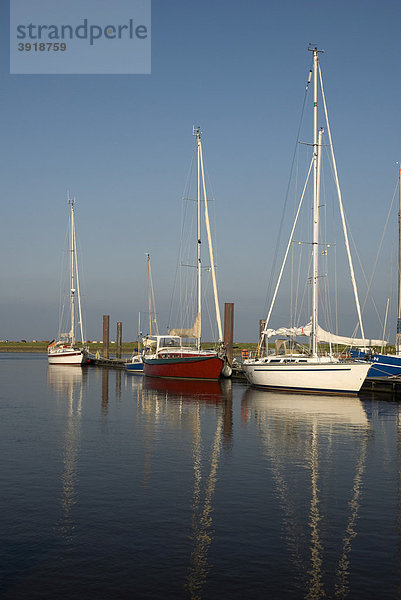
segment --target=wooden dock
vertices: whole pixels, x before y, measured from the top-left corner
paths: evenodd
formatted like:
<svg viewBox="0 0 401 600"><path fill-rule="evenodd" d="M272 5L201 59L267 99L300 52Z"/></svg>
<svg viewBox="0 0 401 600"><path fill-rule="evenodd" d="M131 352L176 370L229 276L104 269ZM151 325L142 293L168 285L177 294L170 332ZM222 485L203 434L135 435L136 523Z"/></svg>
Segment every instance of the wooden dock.
<svg viewBox="0 0 401 600"><path fill-rule="evenodd" d="M106 358L101 357L97 358L91 358L90 366L106 367L120 369L124 369L126 364L129 359Z"/></svg>
<svg viewBox="0 0 401 600"><path fill-rule="evenodd" d="M396 399L401 399L401 377L397 376L390 376L388 377L377 377L367 378L363 384L361 389L361 393L368 393L381 394L392 395Z"/></svg>

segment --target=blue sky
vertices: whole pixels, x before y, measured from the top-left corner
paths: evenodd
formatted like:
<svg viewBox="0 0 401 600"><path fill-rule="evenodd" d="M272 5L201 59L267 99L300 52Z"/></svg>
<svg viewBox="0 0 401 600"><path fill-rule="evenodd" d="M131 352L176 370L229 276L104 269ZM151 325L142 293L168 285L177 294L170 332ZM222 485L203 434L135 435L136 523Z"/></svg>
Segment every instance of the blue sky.
<svg viewBox="0 0 401 600"><path fill-rule="evenodd" d="M103 314L110 314L112 332L116 321L122 321L124 340L135 339L138 311L146 311L146 251L150 253L160 329L167 325L180 233L181 198L193 150L192 125L202 127L205 157L215 199L213 206L220 302L235 302L235 340L256 341L259 319L265 316L266 292L311 57L306 48L310 42L325 50L321 62L346 213L365 271L370 274L397 178L396 162L400 160L400 37L401 7L398 1L311 1L152 0L152 75L9 75L9 16L7 2L1 2L0 106L1 130L0 140L1 247L0 339L52 339L57 331L60 272L67 217L66 189L76 196L77 231L80 244L88 339L100 339ZM385 241L383 264L375 281L374 295L383 311L391 280L394 294L393 262L396 228L392 226ZM367 306L364 328L371 337L381 335L378 319ZM341 333L347 334L356 316L348 303L340 311Z"/></svg>

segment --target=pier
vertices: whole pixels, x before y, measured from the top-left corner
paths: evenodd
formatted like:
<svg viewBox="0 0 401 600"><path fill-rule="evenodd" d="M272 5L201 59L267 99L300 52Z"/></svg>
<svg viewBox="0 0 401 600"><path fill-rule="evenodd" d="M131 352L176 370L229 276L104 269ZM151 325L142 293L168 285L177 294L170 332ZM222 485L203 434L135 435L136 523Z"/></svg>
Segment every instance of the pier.
<svg viewBox="0 0 401 600"><path fill-rule="evenodd" d="M97 357L93 358L91 357L90 365L93 366L105 367L109 367L119 369L124 369L125 365L129 359L107 358L101 357L97 358Z"/></svg>

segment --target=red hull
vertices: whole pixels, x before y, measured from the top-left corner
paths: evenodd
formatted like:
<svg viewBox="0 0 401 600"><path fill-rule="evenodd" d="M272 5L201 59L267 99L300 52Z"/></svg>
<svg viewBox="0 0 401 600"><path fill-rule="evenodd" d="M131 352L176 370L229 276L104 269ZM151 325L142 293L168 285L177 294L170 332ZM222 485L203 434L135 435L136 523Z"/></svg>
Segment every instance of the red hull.
<svg viewBox="0 0 401 600"><path fill-rule="evenodd" d="M210 356L193 356L186 358L148 358L144 357L143 362L144 375L155 377L189 379L196 379L217 380L221 373L223 366L223 360L215 355Z"/></svg>

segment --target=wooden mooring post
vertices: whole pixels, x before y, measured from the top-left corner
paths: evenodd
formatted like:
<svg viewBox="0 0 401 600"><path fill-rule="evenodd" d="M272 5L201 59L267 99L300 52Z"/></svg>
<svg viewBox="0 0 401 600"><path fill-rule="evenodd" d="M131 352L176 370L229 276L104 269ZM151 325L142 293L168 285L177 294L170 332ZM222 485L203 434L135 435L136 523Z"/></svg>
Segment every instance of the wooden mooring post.
<svg viewBox="0 0 401 600"><path fill-rule="evenodd" d="M109 357L109 330L110 316L108 315L103 315L103 338L102 357L108 359Z"/></svg>
<svg viewBox="0 0 401 600"><path fill-rule="evenodd" d="M117 359L121 359L122 351L122 322L117 322L117 328L116 349L116 357Z"/></svg>
<svg viewBox="0 0 401 600"><path fill-rule="evenodd" d="M224 308L224 343L228 359L230 366L232 365L233 355L233 338L234 316L234 303L225 303Z"/></svg>

